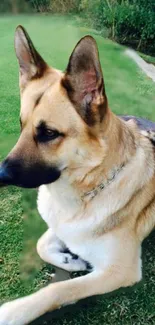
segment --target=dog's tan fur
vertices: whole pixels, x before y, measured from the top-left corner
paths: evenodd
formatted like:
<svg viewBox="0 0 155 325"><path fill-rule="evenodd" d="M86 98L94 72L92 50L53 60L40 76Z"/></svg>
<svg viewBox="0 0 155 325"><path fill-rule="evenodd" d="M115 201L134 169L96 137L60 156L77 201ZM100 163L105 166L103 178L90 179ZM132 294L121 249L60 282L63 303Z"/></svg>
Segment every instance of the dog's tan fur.
<svg viewBox="0 0 155 325"><path fill-rule="evenodd" d="M20 80L21 96L21 112L22 132L19 140L9 157L24 157L25 162L29 164L33 161L43 161L60 167L62 173L60 178L54 183L47 185L42 185L39 190L38 207L40 214L47 223L49 228L38 242L37 249L40 256L46 261L69 270L84 269L84 261L87 260L93 267L93 271L87 275L70 280L50 285L29 296L4 304L0 309L0 325L24 325L45 313L88 296L106 293L125 286L129 286L141 280L141 244L143 240L155 226L155 154L153 146L147 136L141 133L133 121L125 122L113 114L109 109L104 87L95 41L90 37L84 38L76 47L70 59L70 65L65 73L48 67L36 51L34 62L31 54L23 44L26 36L20 26L16 33L16 51L20 66L21 74ZM45 120L49 128L58 130L65 135L45 144L36 144L33 139L38 123ZM125 165L115 179L92 199L87 193L94 189L108 177L111 170L121 164ZM60 261L57 256L58 252L55 247L67 247L75 254L79 256L78 265L72 261L68 264ZM81 103L83 96L89 95L89 114L85 114L84 107ZM92 57L88 65L82 61L83 53L89 58L90 52ZM24 64L29 66L23 71ZM82 66L77 65L79 59ZM91 66L93 61L95 68Z"/></svg>

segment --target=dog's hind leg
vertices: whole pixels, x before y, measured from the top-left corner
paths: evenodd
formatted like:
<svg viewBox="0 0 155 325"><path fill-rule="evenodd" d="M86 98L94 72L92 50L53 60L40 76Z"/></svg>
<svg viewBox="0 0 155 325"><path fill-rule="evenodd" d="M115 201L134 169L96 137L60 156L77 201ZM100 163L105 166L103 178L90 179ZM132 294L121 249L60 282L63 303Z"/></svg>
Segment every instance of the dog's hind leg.
<svg viewBox="0 0 155 325"><path fill-rule="evenodd" d="M37 244L37 251L40 257L46 262L51 264L68 271L83 271L87 270L88 263L87 263L81 259L76 255L71 253L61 240L54 234L51 228L49 228L46 232L39 240Z"/></svg>

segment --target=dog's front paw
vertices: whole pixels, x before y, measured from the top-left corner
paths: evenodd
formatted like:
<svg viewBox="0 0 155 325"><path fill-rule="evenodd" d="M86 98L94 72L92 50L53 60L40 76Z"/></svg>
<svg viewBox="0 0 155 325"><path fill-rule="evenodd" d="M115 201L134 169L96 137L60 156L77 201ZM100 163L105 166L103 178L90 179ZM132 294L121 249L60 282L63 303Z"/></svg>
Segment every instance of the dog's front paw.
<svg viewBox="0 0 155 325"><path fill-rule="evenodd" d="M19 305L18 302L18 300L14 300L14 301L3 304L0 308L0 325L26 325L26 323L23 318L23 315L22 310Z"/></svg>

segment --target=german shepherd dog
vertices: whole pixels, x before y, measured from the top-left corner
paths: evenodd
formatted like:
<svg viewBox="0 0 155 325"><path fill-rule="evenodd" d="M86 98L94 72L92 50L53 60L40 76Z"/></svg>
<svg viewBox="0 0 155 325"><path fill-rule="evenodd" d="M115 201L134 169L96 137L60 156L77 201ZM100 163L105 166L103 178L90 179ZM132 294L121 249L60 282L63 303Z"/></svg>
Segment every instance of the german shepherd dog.
<svg viewBox="0 0 155 325"><path fill-rule="evenodd" d="M96 42L91 36L86 36L79 41L70 57L67 68L64 73L48 66L33 46L32 42L23 27L18 25L15 36L15 47L20 69L21 115L20 113L21 134L17 143L0 167L0 185L14 185L29 188L39 187L38 202L38 209L41 216L47 223L48 229L39 240L37 244L37 252L43 260L56 266L69 271L86 271L89 264L91 270L85 275L64 281L51 284L30 295L2 305L0 309L0 325L22 325L26 324L47 312L51 311L89 296L107 293L122 287L130 286L142 279L141 251L141 244L143 240L155 227L155 154L153 133L147 132L148 128L155 129L155 125L147 120L127 117L118 117L111 112L108 105Z"/></svg>

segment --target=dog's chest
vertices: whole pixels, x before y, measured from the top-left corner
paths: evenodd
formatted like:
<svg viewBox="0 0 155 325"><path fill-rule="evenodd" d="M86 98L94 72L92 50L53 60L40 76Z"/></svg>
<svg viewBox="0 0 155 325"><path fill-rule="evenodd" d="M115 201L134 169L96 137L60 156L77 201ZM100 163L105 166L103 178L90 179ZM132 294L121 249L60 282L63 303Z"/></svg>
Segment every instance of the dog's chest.
<svg viewBox="0 0 155 325"><path fill-rule="evenodd" d="M49 189L48 186L41 186L39 190L38 201L38 209L41 216L45 221L47 223L48 227L52 229L57 237L64 242L65 245L74 253L78 255L85 260L89 260L93 263L98 257L98 253L100 249L103 244L100 239L95 243L93 237L93 232L96 227L95 221L96 217L92 210L92 215L88 218L86 211L84 211L83 206L80 199L77 198L73 190L71 190L61 183L61 191L55 191L55 186L53 191L52 189L52 185Z"/></svg>
<svg viewBox="0 0 155 325"><path fill-rule="evenodd" d="M38 208L39 212L49 227L53 229L57 236L62 237L66 237L70 236L74 231L74 227L76 227L73 221L74 217L79 215L82 209L81 200L77 196L73 189L71 188L62 181L58 181L57 184L46 186L41 186L39 190L38 201Z"/></svg>

